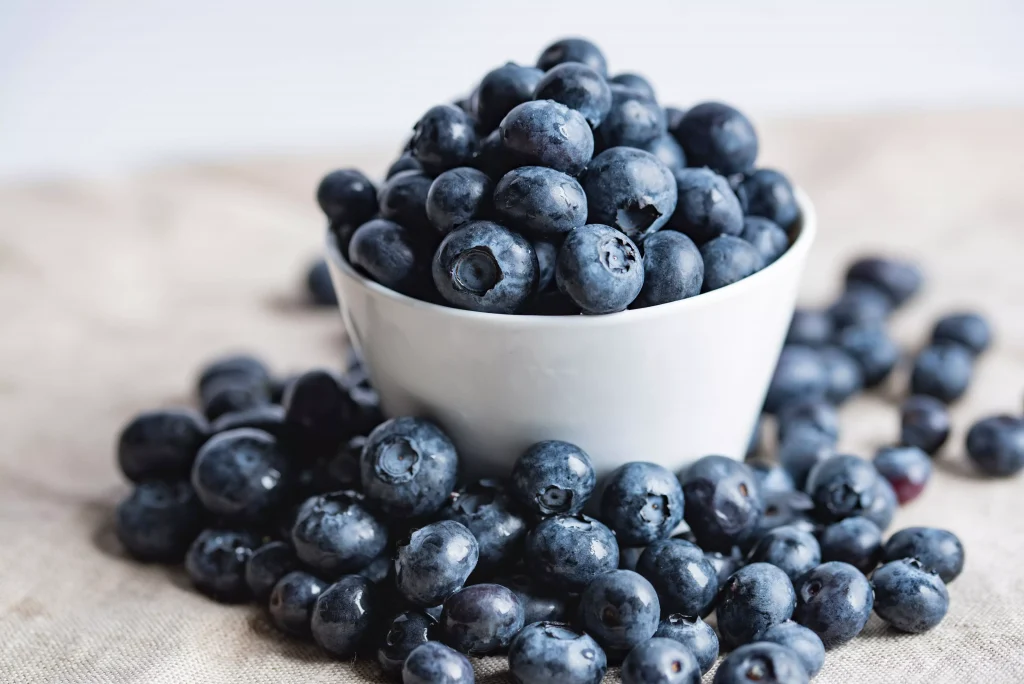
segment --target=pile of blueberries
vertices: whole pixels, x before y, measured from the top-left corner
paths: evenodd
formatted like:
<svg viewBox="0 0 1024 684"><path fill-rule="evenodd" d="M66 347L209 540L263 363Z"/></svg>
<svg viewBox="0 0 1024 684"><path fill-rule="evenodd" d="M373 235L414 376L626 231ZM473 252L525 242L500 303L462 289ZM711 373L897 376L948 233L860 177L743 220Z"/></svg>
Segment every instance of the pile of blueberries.
<svg viewBox="0 0 1024 684"><path fill-rule="evenodd" d="M545 48L535 67L509 63L488 72L467 99L430 108L417 123L402 155L394 162L379 189L359 170L342 169L327 174L316 193L340 251L357 270L390 289L422 300L480 312L547 315L602 314L672 302L724 287L755 273L782 256L799 230L800 211L790 181L778 171L756 167L758 134L747 117L729 105L705 101L686 110L661 106L649 81L631 72L609 77L605 57L595 45L583 39L565 39Z"/></svg>

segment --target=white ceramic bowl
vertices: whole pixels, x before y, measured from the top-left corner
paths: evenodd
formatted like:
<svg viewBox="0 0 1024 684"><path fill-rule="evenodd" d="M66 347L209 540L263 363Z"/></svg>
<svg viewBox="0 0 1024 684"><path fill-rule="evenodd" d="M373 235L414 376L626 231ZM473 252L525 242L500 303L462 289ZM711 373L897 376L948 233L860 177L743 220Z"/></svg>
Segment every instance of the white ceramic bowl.
<svg viewBox="0 0 1024 684"><path fill-rule="evenodd" d="M713 453L742 459L757 418L793 312L801 274L816 231L816 217L810 199L797 190L803 220L793 246L773 264L738 283L683 301L608 315L556 317L487 314L439 306L403 296L361 276L341 257L333 240L329 240L328 261L349 336L364 358L387 415L418 415L432 418L451 435L467 472L504 475L526 447L541 440L560 439L578 444L590 454L600 475L630 460L657 462L674 471L696 458Z"/></svg>

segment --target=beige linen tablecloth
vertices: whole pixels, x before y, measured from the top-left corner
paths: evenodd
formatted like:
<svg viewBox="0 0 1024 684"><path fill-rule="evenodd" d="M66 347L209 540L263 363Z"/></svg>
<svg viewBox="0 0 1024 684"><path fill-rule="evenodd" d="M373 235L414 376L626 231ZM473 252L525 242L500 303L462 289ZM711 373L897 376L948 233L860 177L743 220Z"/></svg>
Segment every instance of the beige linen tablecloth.
<svg viewBox="0 0 1024 684"><path fill-rule="evenodd" d="M95 182L49 182L0 189L0 681L177 684L188 682L342 684L379 681L374 664L331 662L313 646L278 637L255 606L225 607L192 592L180 571L131 563L119 550L110 526L113 506L128 490L114 467L112 444L122 423L139 409L188 401L196 368L206 357L232 349L250 349L267 357L281 372L340 362L344 334L338 314L304 309L298 295L306 261L320 248L323 225L311 195L319 174L336 165L359 165L380 172L389 154L368 150L308 158L181 166ZM1024 112L1010 111L764 122L764 163L786 169L812 196L820 214L820 237L811 256L803 292L808 303L823 302L835 294L842 266L852 255L875 250L916 256L928 272L928 289L894 321L895 333L909 349L921 343L934 316L956 307L977 306L993 317L998 336L997 347L980 362L969 395L953 410L957 429L923 498L898 513L893 529L920 524L948 527L964 539L967 569L950 587L952 609L940 627L921 637L896 634L874 617L859 639L831 653L817 682L1024 682L1024 477L994 482L976 477L963 459L964 426L985 412L1022 410L1024 372ZM883 396L861 397L843 409L842 447L865 456L898 434L894 402L907 383L902 372ZM478 660L478 682L506 682L502 660Z"/></svg>

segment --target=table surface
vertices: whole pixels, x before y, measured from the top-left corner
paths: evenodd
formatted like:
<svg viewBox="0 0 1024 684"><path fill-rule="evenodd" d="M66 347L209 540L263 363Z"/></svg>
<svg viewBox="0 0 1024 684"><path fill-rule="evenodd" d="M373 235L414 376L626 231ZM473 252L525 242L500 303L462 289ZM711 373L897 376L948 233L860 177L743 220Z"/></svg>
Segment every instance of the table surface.
<svg viewBox="0 0 1024 684"><path fill-rule="evenodd" d="M311 196L319 175L338 164L382 171L390 151L361 150L300 159L265 159L226 164L188 164L104 180L0 187L0 309L5 314L0 344L0 668L3 680L21 683L374 682L379 675L372 662L331 662L311 645L279 638L256 607L222 607L194 593L179 570L135 564L124 557L111 533L112 509L128 489L114 467L113 444L121 425L138 409L187 403L197 366L214 354L232 350L256 351L281 372L340 362L345 337L338 314L305 308L301 295L305 265L321 246L323 223ZM951 610L941 626L922 636L899 635L873 616L862 636L830 654L817 682L1024 682L1024 477L996 482L976 477L963 456L963 431L976 417L995 412L1021 412L1024 387L1024 191L1024 111L987 111L764 122L762 163L787 170L817 203L821 227L802 288L806 304L824 303L836 294L843 264L864 251L903 254L920 260L929 278L925 292L894 319L893 331L909 352L924 341L933 319L944 311L975 306L992 317L998 338L994 349L979 362L970 392L953 410L956 432L940 458L932 484L920 499L899 512L892 529L925 524L949 528L964 540L968 558L964 574L950 586ZM883 391L856 399L842 410L842 448L865 456L897 436L896 402L907 386L904 368ZM478 660L478 682L506 682L501 659Z"/></svg>

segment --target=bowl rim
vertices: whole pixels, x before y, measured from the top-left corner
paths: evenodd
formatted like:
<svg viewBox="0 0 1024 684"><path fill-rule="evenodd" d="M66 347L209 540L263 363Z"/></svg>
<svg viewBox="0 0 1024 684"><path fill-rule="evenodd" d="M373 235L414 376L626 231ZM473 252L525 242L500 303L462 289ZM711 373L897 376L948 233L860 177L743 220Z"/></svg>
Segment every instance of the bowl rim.
<svg viewBox="0 0 1024 684"><path fill-rule="evenodd" d="M774 262L763 269L737 282L716 290L669 303L601 315L573 315L551 316L531 314L505 314L465 310L422 301L394 291L360 274L341 254L334 234L327 229L326 246L327 257L337 270L372 298L390 300L401 307L436 316L439 321L450 319L500 326L529 327L598 327L679 314L698 307L714 306L724 299L742 296L753 288L760 287L767 273L798 262L814 241L817 231L817 213L809 197L800 187L794 186L794 193L800 212L800 225L798 235L787 251ZM339 306L345 308L343 298L339 291Z"/></svg>

